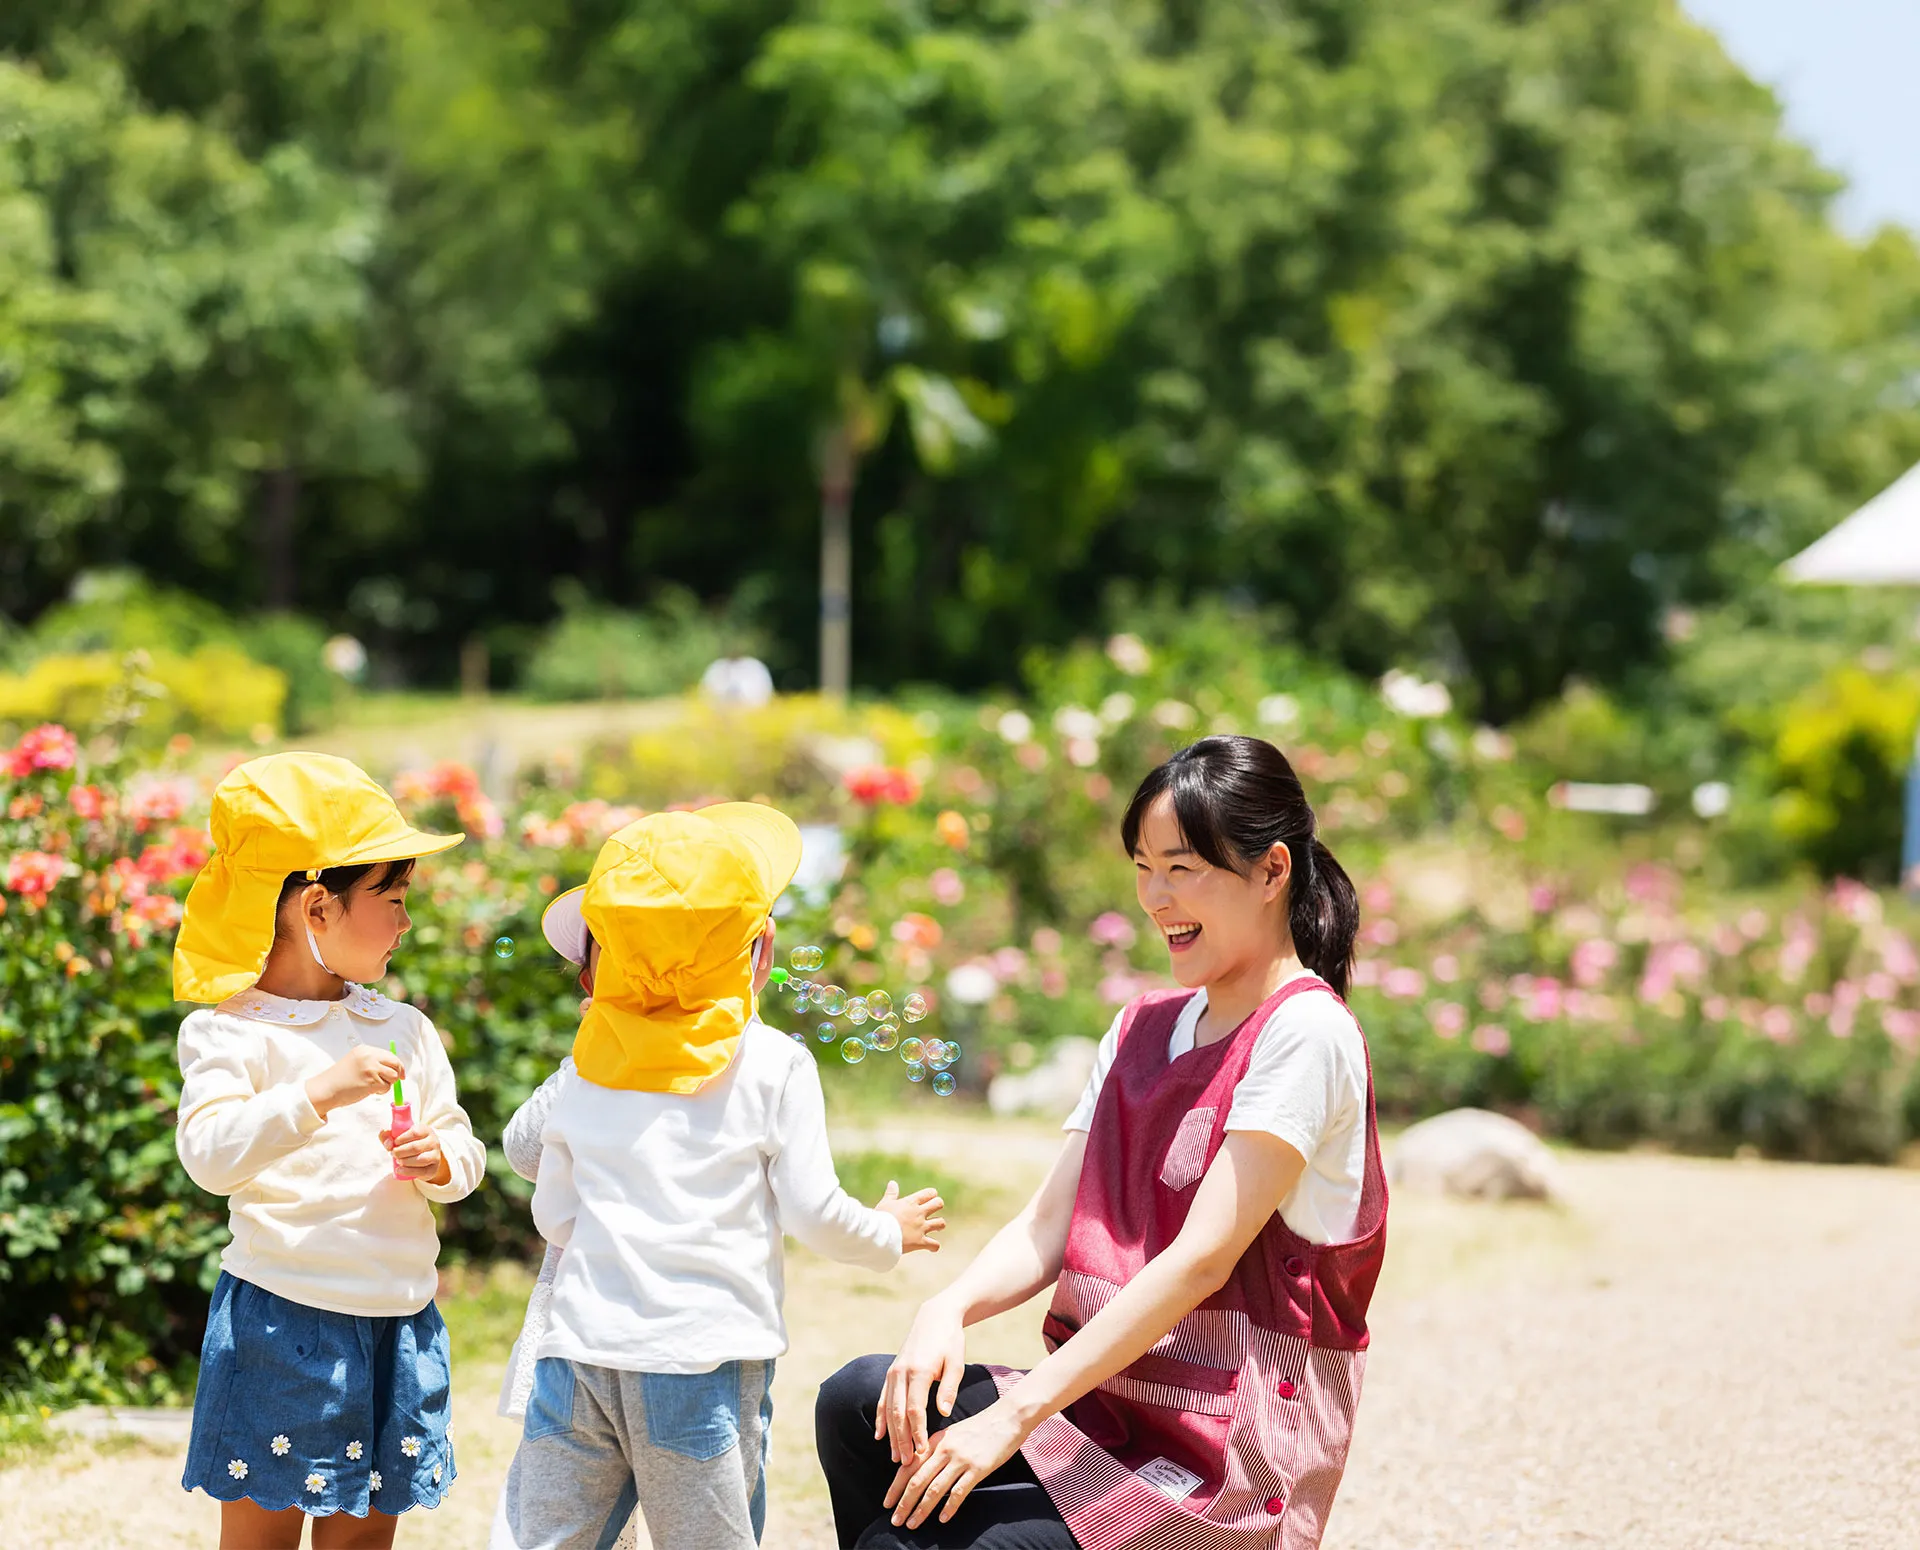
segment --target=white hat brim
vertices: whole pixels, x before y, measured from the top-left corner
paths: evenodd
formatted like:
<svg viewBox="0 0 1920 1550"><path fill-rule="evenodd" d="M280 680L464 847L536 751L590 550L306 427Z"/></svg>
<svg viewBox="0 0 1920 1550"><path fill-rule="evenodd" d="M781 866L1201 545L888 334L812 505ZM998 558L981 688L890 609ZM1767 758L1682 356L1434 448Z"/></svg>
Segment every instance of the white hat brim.
<svg viewBox="0 0 1920 1550"><path fill-rule="evenodd" d="M541 924L543 935L556 952L567 961L583 965L587 959L589 934L583 915L585 887L580 886L558 895L543 913Z"/></svg>

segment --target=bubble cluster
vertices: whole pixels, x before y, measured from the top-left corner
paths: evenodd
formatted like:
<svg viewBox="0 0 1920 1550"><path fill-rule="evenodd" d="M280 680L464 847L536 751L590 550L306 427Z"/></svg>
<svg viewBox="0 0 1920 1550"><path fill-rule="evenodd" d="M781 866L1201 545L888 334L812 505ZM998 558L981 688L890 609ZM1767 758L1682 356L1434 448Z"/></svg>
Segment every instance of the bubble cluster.
<svg viewBox="0 0 1920 1550"><path fill-rule="evenodd" d="M492 950L495 957L502 960L511 959L515 953L516 945L512 937L503 935L497 938L492 945Z"/></svg>
<svg viewBox="0 0 1920 1550"><path fill-rule="evenodd" d="M902 1036L902 1024L922 1023L933 1011L928 996L915 991L896 998L885 989L874 988L855 995L842 986L803 977L823 969L828 955L823 947L807 944L789 949L786 968L775 966L767 975L771 987L787 995L796 1021L791 1037L803 1046L807 1041L805 1014L812 1012L845 1022L821 1021L814 1025L814 1036L821 1045L838 1045L841 1060L850 1065L862 1064L870 1052L899 1053L909 1083L930 1085L937 1096L952 1096L959 1084L950 1069L960 1058L959 1043L935 1037ZM494 947L501 957L510 956L514 945L504 937Z"/></svg>

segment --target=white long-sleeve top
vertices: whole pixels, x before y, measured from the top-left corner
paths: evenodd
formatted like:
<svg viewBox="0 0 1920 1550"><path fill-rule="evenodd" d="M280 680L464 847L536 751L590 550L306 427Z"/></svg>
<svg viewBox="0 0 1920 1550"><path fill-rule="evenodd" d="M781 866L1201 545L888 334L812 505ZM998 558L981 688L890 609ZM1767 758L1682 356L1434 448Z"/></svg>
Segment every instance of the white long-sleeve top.
<svg viewBox="0 0 1920 1550"><path fill-rule="evenodd" d="M184 1020L176 1049L183 1077L175 1146L188 1175L205 1190L229 1198L231 1240L222 1253L222 1267L235 1277L307 1306L359 1316L409 1316L434 1297L439 1243L429 1201L452 1202L469 1195L484 1175L485 1151L458 1100L453 1072L436 1028L420 1011L353 985L342 1001L292 1001L252 989ZM391 1121L391 1100L385 1091L320 1116L307 1096L306 1083L362 1043L385 1049L392 1042L406 1070L405 1086L415 1125L436 1131L451 1177L442 1187L392 1178L392 1157L379 1138Z"/></svg>
<svg viewBox="0 0 1920 1550"><path fill-rule="evenodd" d="M900 1226L890 1214L856 1203L839 1185L828 1141L823 1092L812 1055L787 1037L757 1020L750 1021L730 1066L694 1095L611 1090L564 1071L544 1128L533 1207L535 1224L550 1243L562 1246L549 1318L536 1353L627 1371L698 1374L733 1360L766 1360L785 1353L783 1233L826 1256L876 1270L891 1269L902 1253Z"/></svg>

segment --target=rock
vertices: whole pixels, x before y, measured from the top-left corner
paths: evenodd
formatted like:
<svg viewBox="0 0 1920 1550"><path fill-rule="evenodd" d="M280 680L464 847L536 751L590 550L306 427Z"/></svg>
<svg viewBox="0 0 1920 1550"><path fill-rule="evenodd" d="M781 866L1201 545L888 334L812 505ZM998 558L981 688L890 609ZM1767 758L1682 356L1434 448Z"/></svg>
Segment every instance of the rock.
<svg viewBox="0 0 1920 1550"><path fill-rule="evenodd" d="M1039 1064L1027 1072L997 1074L989 1084L987 1095L988 1108L997 1118L1030 1112L1064 1120L1078 1101L1093 1070L1099 1043L1091 1038L1074 1036L1057 1039Z"/></svg>
<svg viewBox="0 0 1920 1550"><path fill-rule="evenodd" d="M1499 1114L1472 1108L1451 1111L1415 1125L1402 1134L1387 1158L1388 1180L1397 1187L1469 1198L1554 1200L1564 1198L1563 1178L1557 1159L1538 1137L1517 1122Z"/></svg>

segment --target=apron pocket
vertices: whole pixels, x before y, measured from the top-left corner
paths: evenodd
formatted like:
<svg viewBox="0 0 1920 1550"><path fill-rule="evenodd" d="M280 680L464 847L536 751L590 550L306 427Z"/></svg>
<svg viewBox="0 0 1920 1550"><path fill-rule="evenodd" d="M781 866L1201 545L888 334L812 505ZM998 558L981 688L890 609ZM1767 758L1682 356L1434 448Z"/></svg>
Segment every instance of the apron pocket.
<svg viewBox="0 0 1920 1550"><path fill-rule="evenodd" d="M1214 1107L1192 1109L1183 1117L1167 1150L1159 1177L1162 1184L1175 1192L1182 1191L1195 1184L1205 1172L1209 1144L1217 1111Z"/></svg>
<svg viewBox="0 0 1920 1550"><path fill-rule="evenodd" d="M1101 1389L1136 1403L1206 1415L1231 1416L1240 1373L1150 1353L1099 1385Z"/></svg>

